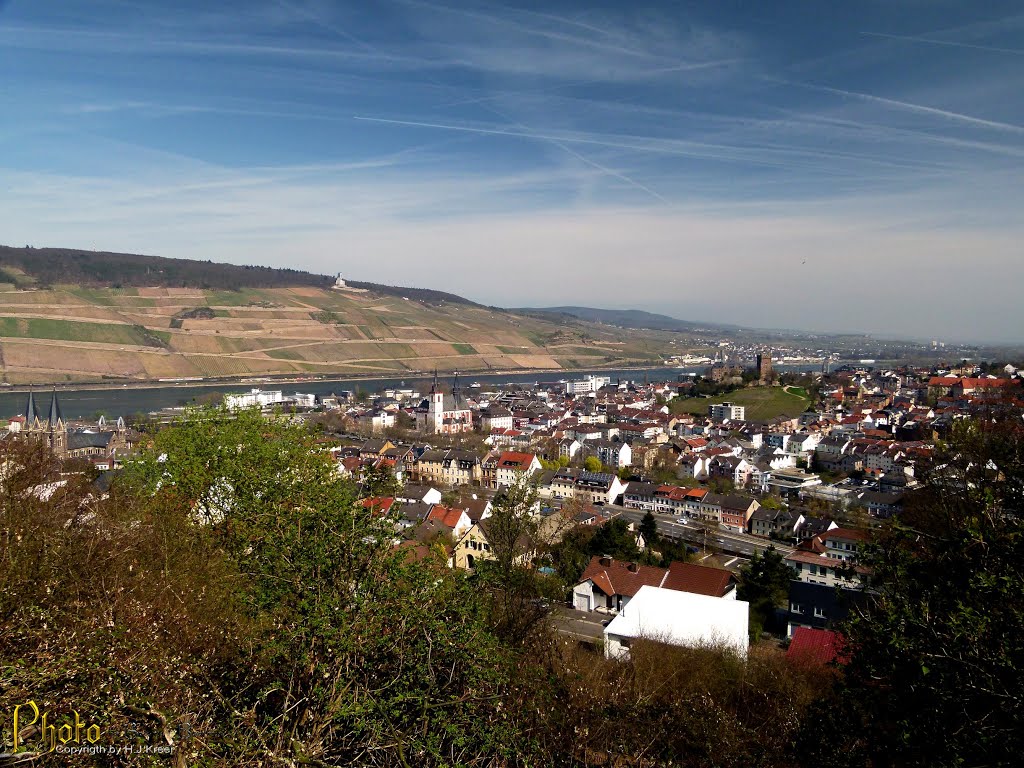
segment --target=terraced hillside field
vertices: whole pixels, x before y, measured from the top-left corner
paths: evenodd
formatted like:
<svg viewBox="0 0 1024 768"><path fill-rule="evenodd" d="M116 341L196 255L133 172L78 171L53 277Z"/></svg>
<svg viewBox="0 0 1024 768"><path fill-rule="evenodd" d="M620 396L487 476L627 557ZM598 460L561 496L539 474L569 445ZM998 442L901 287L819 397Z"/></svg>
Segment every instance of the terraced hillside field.
<svg viewBox="0 0 1024 768"><path fill-rule="evenodd" d="M277 374L343 374L439 371L581 368L657 362L668 350L669 333L625 330L581 322L557 323L475 305L446 302L426 303L395 295L355 289L327 289L311 286L210 291L191 288L96 288L62 285L36 290L0 283L0 375L10 384L110 380L148 380L179 377L220 377Z"/></svg>

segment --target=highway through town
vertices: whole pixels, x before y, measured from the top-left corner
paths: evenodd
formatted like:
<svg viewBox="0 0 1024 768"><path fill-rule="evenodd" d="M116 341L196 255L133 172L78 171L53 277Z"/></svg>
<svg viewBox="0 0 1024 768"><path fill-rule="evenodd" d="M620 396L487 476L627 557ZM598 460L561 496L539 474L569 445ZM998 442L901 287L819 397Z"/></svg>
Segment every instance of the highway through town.
<svg viewBox="0 0 1024 768"><path fill-rule="evenodd" d="M653 513L656 521L659 535L672 540L681 541L706 549L712 549L744 558L752 557L756 553L761 554L772 546L785 557L793 551L793 547L777 542L772 542L748 534L725 530L715 525L662 513ZM628 509L618 505L605 505L606 510L638 524L645 517L646 511Z"/></svg>

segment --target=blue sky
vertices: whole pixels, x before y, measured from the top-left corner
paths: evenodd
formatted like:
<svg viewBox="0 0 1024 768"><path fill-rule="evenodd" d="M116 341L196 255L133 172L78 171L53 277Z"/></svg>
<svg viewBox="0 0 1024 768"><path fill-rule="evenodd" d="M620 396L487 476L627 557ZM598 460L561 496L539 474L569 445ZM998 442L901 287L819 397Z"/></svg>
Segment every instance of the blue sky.
<svg viewBox="0 0 1024 768"><path fill-rule="evenodd" d="M0 1L0 242L134 251L169 256L291 266L364 279L445 289L504 306L566 304L643 308L684 317L762 326L861 331L950 339L1021 340L1024 275L1024 10L1019 2L918 0L866 2L541 3L291 0L141 2L137 0Z"/></svg>

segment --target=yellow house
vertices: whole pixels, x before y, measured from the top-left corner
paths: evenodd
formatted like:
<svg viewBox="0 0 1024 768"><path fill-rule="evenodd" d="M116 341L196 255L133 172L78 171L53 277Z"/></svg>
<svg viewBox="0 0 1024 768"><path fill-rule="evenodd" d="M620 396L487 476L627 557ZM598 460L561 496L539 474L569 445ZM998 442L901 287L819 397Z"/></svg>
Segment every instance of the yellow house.
<svg viewBox="0 0 1024 768"><path fill-rule="evenodd" d="M455 568L472 571L478 561L494 559L491 543L488 538L488 528L493 519L487 518L476 523L456 542L452 560ZM515 565L523 566L528 564L535 554L535 544L524 536L517 544L516 548L520 553L514 559Z"/></svg>

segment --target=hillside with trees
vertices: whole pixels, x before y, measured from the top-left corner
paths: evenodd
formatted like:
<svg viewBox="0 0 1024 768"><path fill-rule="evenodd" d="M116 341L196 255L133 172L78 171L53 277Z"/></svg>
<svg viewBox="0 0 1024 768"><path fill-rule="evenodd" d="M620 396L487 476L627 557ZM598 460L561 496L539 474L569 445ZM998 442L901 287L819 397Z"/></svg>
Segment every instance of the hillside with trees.
<svg viewBox="0 0 1024 768"><path fill-rule="evenodd" d="M95 288L151 287L192 288L212 290L234 290L240 288L268 288L298 286L330 287L334 278L293 269L231 264L144 255L90 251L60 248L41 248L0 246L0 282L14 283L20 287L48 287L60 284L71 284Z"/></svg>

